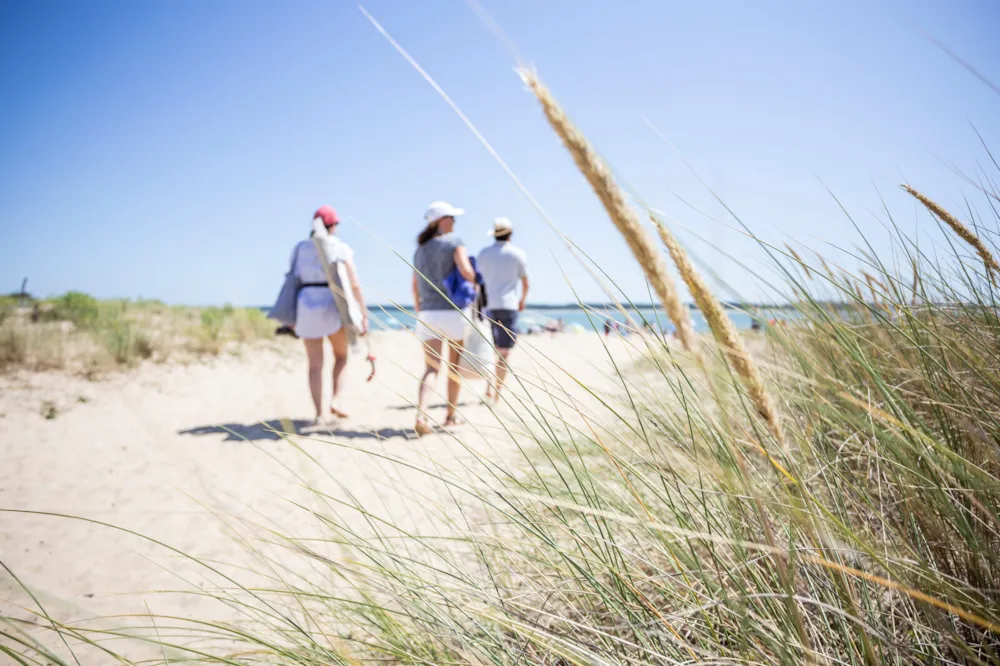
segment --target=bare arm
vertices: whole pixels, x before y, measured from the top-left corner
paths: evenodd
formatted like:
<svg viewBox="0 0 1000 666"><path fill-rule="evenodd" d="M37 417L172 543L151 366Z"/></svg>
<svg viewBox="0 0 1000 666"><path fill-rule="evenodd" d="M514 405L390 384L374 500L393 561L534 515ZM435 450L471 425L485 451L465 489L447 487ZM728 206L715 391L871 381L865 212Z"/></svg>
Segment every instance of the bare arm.
<svg viewBox="0 0 1000 666"><path fill-rule="evenodd" d="M521 277L522 293L519 305L519 311L524 311L526 307L526 303L527 297L529 290L529 281L527 275L524 275Z"/></svg>
<svg viewBox="0 0 1000 666"><path fill-rule="evenodd" d="M415 270L413 274L412 285L412 290L414 309L416 313L420 313L420 299L418 285L418 276Z"/></svg>
<svg viewBox="0 0 1000 666"><path fill-rule="evenodd" d="M458 246L454 252L454 260L463 278L470 282L475 282L475 272L470 262L465 246Z"/></svg>
<svg viewBox="0 0 1000 666"><path fill-rule="evenodd" d="M353 294L361 309L362 313L362 330L365 334L368 329L368 311L364 299L362 288L358 277L356 268L352 259L348 259L345 263Z"/></svg>

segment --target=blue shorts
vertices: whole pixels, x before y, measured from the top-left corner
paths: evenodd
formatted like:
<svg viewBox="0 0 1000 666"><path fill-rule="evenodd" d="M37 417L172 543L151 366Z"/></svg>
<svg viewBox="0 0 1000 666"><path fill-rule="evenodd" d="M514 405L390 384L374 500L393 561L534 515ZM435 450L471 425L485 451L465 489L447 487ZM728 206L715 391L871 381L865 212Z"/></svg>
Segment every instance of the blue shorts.
<svg viewBox="0 0 1000 666"><path fill-rule="evenodd" d="M517 329L518 311L514 310L490 310L488 314L491 324L494 346L499 349L510 349L514 347L517 335L516 331Z"/></svg>

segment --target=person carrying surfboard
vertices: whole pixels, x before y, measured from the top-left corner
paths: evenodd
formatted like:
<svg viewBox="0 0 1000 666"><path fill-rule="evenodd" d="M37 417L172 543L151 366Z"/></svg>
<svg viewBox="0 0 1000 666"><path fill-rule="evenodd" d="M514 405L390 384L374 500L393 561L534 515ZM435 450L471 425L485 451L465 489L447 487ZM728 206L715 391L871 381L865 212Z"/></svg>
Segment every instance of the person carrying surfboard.
<svg viewBox="0 0 1000 666"><path fill-rule="evenodd" d="M321 245L314 242L315 231L310 234L311 238L300 241L294 249L291 262L292 270L299 281L294 331L303 340L308 360L308 382L315 410L317 424L323 423L328 414L338 418L348 418L341 404L344 385L344 372L349 358L350 334L357 328L363 336L368 330L368 315L351 248L334 233L340 221L335 209L322 205L313 216L314 224L321 223L319 230L326 232ZM357 305L359 322L345 322L328 280L328 269L331 264L340 264L346 274L345 284ZM327 411L323 409L322 402L324 351L324 339L329 340L334 355L332 401Z"/></svg>

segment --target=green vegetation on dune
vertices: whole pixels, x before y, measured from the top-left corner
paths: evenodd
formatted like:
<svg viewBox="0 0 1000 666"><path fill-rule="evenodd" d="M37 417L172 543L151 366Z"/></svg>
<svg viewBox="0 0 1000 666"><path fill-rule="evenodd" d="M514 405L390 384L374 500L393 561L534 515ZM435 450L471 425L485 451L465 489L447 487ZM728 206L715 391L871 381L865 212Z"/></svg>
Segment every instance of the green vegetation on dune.
<svg viewBox="0 0 1000 666"><path fill-rule="evenodd" d="M17 297L4 297L0 304L0 371L62 369L92 373L131 367L145 360L161 360L219 354L230 345L274 338L275 325L260 310L251 308L167 306L160 301L99 300L85 293L72 291L55 298L24 303Z"/></svg>

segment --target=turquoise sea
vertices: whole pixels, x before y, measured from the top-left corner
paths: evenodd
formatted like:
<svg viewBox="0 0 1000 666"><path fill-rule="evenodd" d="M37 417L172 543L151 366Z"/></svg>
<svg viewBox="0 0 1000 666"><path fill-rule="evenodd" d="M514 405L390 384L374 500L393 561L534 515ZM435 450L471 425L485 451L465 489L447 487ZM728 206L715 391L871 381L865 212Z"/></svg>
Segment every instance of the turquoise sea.
<svg viewBox="0 0 1000 666"><path fill-rule="evenodd" d="M522 313L519 322L520 332L533 332L555 324L561 320L566 330L585 331L602 331L606 318L623 325L626 321L621 312L612 307L597 306L586 309L572 306L562 307L546 307L540 308L529 308ZM369 306L370 320L375 329L395 329L412 328L416 323L411 309L392 306ZM784 310L754 310L752 315L746 310L730 309L726 312L738 328L749 329L755 316L763 326L771 320L782 320L794 317L794 313ZM647 322L655 330L671 331L673 328L662 309L649 306L642 306L632 309L626 309L635 327L640 328ZM691 314L696 330L707 331L707 325L700 311L692 309Z"/></svg>

